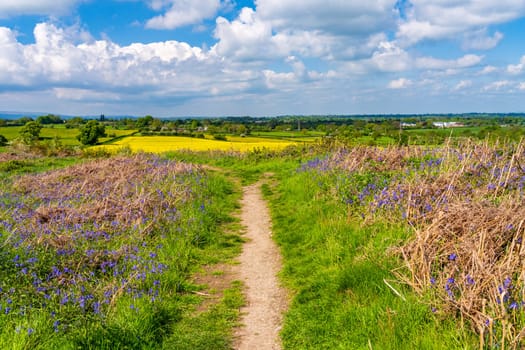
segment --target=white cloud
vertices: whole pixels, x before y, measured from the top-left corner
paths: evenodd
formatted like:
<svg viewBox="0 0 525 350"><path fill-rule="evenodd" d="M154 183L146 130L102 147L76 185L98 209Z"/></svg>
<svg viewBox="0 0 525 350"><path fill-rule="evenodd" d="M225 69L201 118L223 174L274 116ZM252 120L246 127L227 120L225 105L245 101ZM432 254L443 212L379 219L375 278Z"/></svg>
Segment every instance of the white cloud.
<svg viewBox="0 0 525 350"><path fill-rule="evenodd" d="M486 66L478 73L482 75L494 73L494 72L498 71L498 68L494 66L490 65L488 65Z"/></svg>
<svg viewBox="0 0 525 350"><path fill-rule="evenodd" d="M53 88L52 90L54 94L57 98L61 100L80 101L98 101L102 102L113 101L120 101L121 99L118 93L109 93L105 91L95 91L87 89L73 88Z"/></svg>
<svg viewBox="0 0 525 350"><path fill-rule="evenodd" d="M134 44L127 46L121 46L105 40L93 41L75 44L71 32L71 28L62 29L48 23L40 23L34 28L35 43L26 45L17 42L13 32L6 28L0 28L0 67L6 66L10 69L0 69L0 84L8 84L15 82L27 86L53 85L57 87L71 87L80 86L103 90L119 87L135 87L139 89L145 86L158 85L173 86L180 82L178 66L186 64L196 64L208 57L200 48L196 48L184 43L174 41L146 44ZM186 70L187 74L193 70Z"/></svg>
<svg viewBox="0 0 525 350"><path fill-rule="evenodd" d="M219 40L214 49L221 55L229 55L242 60L262 60L282 58L292 55L297 55L321 58L327 60L344 60L369 57L380 42L386 41L385 30L395 30L395 0L379 0L372 2L365 2L330 0L304 0L299 3L294 0L257 0L255 9L243 8L237 18L231 21L220 16L216 21L215 37Z"/></svg>
<svg viewBox="0 0 525 350"><path fill-rule="evenodd" d="M277 49L272 41L272 28L270 24L259 19L253 9L247 8L243 8L238 18L231 22L222 17L217 18L216 23L215 37L220 40L212 49L221 56L227 56L242 59L258 57L262 59L269 57L274 56Z"/></svg>
<svg viewBox="0 0 525 350"><path fill-rule="evenodd" d="M522 83L519 83L518 89L521 90L525 90L525 82L520 82Z"/></svg>
<svg viewBox="0 0 525 350"><path fill-rule="evenodd" d="M156 105L156 100L160 104L180 104L201 98L222 98L226 96L240 96L269 91L293 92L314 89L318 83L332 79L335 75L334 71L320 72L309 70L300 57L290 56L281 61L288 71L277 71L251 62L245 63L229 59L211 50L206 51L183 42L170 41L145 44L139 43L123 46L107 40L89 40L85 42L75 43L81 35L72 28L62 28L50 23L40 23L34 28L35 44L23 44L18 42L15 33L7 28L0 27L0 95L5 95L5 90L30 91L32 96L39 96L41 106L46 98L61 102L56 105L89 103L96 104L128 103ZM5 108L7 102L3 100L0 108ZM304 86L305 81L312 84L308 87Z"/></svg>
<svg viewBox="0 0 525 350"><path fill-rule="evenodd" d="M496 33L492 36L486 36L486 28L491 25L507 22L516 19L525 14L525 2L521 0L503 0L499 1L487 0L467 0L463 1L453 0L411 0L411 6L406 14L407 19L401 22L396 36L404 43L410 45L426 39L436 40L441 39L456 39L458 34L464 35L465 40L464 44L466 48L488 49L495 46L501 39L501 34Z"/></svg>
<svg viewBox="0 0 525 350"><path fill-rule="evenodd" d="M403 89L409 87L411 84L412 86L412 81L405 78L398 78L400 79L390 81L388 85L388 88L393 89Z"/></svg>
<svg viewBox="0 0 525 350"><path fill-rule="evenodd" d="M522 56L519 63L514 65L508 65L507 68L507 72L509 72L511 74L517 75L521 73L525 70L525 56Z"/></svg>
<svg viewBox="0 0 525 350"><path fill-rule="evenodd" d="M475 49L476 50L488 50L493 48L497 46L504 36L500 31L496 31L493 36L487 35L486 29L467 33L464 36L462 47L465 50Z"/></svg>
<svg viewBox="0 0 525 350"><path fill-rule="evenodd" d="M360 35L367 36L371 33L376 33L395 26L395 12L393 11L396 1L392 0L358 1L324 0L303 0L299 3L295 0L256 0L257 12L263 20L270 21L274 27L281 29L294 28L300 30L310 30L341 35L353 36Z"/></svg>
<svg viewBox="0 0 525 350"><path fill-rule="evenodd" d="M149 19L146 24L146 28L161 29L174 29L176 28L199 23L203 20L214 17L217 13L221 5L220 0L172 0L168 1L164 0L155 0L151 2L151 7L156 10L160 10L169 7L164 14Z"/></svg>
<svg viewBox="0 0 525 350"><path fill-rule="evenodd" d="M389 72L394 72L403 71L409 69L411 61L411 59L408 53L391 42L382 42L379 46L377 51L372 55L371 61L375 67L382 71Z"/></svg>
<svg viewBox="0 0 525 350"><path fill-rule="evenodd" d="M438 59L431 57L423 57L416 59L416 67L423 69L435 69L440 70L451 69L455 69L466 68L474 66L478 64L483 60L483 56L469 54L459 58L455 60L446 60Z"/></svg>
<svg viewBox="0 0 525 350"><path fill-rule="evenodd" d="M486 91L498 91L506 87L508 87L512 85L512 82L511 82L507 80L502 80L500 81L496 81L488 84L483 87L483 90Z"/></svg>
<svg viewBox="0 0 525 350"><path fill-rule="evenodd" d="M456 85L453 90L457 91L460 90L467 88L472 86L472 81L470 80L462 80L456 84Z"/></svg>
<svg viewBox="0 0 525 350"><path fill-rule="evenodd" d="M0 18L21 15L62 15L67 13L76 5L85 0L8 0L2 0L0 3Z"/></svg>

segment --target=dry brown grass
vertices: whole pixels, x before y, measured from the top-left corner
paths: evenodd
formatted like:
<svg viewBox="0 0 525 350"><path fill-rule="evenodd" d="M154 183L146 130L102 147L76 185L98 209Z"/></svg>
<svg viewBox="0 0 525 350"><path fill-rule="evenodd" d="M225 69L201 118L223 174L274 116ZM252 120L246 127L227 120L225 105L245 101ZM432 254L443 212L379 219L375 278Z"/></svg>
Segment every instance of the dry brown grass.
<svg viewBox="0 0 525 350"><path fill-rule="evenodd" d="M486 145L470 145L461 150L462 157L456 157L458 150L443 149L443 164L437 173L421 173L404 183L412 191L407 198L407 208L420 215L408 215L415 228L415 237L400 249L407 267L397 275L420 293L433 296L433 303L439 313L458 313L469 320L480 335L480 348L499 346L503 348L521 348L525 327L523 320L525 295L525 278L523 260L525 256L524 235L525 207L523 201L524 168L519 165L525 159L522 144L513 147L501 146L497 148ZM429 202L433 209L422 214L421 206Z"/></svg>
<svg viewBox="0 0 525 350"><path fill-rule="evenodd" d="M200 167L190 164L161 160L154 156L136 155L131 157L119 157L95 160L63 169L40 174L23 176L16 181L13 186L19 195L33 198L37 203L36 209L30 213L32 220L25 229L37 232L48 230L55 233L51 235L34 235L47 241L36 243L49 245L55 248L68 246L73 238L62 229L58 231L55 226L73 228L78 224L90 223L97 225L97 230L102 231L111 226L126 228L138 226L145 235L158 223L155 219L144 222L143 217L157 218L158 214L167 210L173 210L175 216L177 206L191 196L185 183L176 180L180 174L201 173Z"/></svg>
<svg viewBox="0 0 525 350"><path fill-rule="evenodd" d="M480 143L467 141L462 144L427 150L420 148L392 147L385 148L363 147L342 150L327 159L319 168L366 174L388 173L388 183L385 188L367 188L357 205L366 207L365 222L372 220L399 220L402 214L404 219L414 230L413 238L397 250L404 261L404 266L394 272L397 276L425 298L437 313L445 317L456 316L470 321L473 327L480 335L480 348L521 349L525 344L525 159L524 144ZM349 206L350 210L356 210L354 206Z"/></svg>

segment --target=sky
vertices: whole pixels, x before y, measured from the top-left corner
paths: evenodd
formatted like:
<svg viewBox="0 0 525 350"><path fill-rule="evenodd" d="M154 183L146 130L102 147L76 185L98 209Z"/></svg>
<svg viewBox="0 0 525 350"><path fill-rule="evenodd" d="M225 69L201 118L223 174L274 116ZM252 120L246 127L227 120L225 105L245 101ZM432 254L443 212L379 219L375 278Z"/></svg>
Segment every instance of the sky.
<svg viewBox="0 0 525 350"><path fill-rule="evenodd" d="M287 115L452 113L481 112L525 112L525 0L170 0L0 0L0 111L36 112L75 115L152 115L158 117L208 116L264 116Z"/></svg>

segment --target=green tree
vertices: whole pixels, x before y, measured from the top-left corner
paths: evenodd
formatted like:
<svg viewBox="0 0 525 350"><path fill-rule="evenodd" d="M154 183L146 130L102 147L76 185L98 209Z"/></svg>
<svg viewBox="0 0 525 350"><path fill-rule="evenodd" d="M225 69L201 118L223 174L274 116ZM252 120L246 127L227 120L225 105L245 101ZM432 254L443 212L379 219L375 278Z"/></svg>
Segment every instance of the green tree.
<svg viewBox="0 0 525 350"><path fill-rule="evenodd" d="M0 146L6 146L8 142L7 138L5 136L1 135L0 136Z"/></svg>
<svg viewBox="0 0 525 350"><path fill-rule="evenodd" d="M68 119L65 124L66 128L70 129L74 128L78 128L84 121L81 117L73 117L75 118Z"/></svg>
<svg viewBox="0 0 525 350"><path fill-rule="evenodd" d="M40 135L40 132L42 128L41 124L35 121L29 121L24 125L20 131L19 135L22 142L26 144L31 144L38 140Z"/></svg>
<svg viewBox="0 0 525 350"><path fill-rule="evenodd" d="M137 119L136 125L138 129L143 130L148 128L152 123L154 119L151 115L147 115L147 116L140 118Z"/></svg>
<svg viewBox="0 0 525 350"><path fill-rule="evenodd" d="M105 126L97 121L95 120L89 120L85 125L80 128L80 134L76 138L84 145L93 145L97 143L99 138L106 135L105 130Z"/></svg>
<svg viewBox="0 0 525 350"><path fill-rule="evenodd" d="M61 124L64 122L63 121L60 116L52 115L53 114L49 114L44 116L40 116L35 120L41 124Z"/></svg>
<svg viewBox="0 0 525 350"><path fill-rule="evenodd" d="M20 125L24 125L28 123L29 122L33 121L34 120L30 117L25 116L15 121L15 124Z"/></svg>

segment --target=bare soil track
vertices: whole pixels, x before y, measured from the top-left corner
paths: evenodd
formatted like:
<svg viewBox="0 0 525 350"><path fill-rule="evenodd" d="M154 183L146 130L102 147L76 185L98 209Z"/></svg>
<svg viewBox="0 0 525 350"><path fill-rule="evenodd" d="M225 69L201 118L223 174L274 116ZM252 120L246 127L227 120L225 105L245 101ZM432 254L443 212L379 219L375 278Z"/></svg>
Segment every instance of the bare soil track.
<svg viewBox="0 0 525 350"><path fill-rule="evenodd" d="M235 348L239 350L252 350L281 349L279 333L282 322L282 316L287 307L287 296L285 291L280 285L277 275L281 267L281 258L278 247L272 239L270 214L266 203L262 196L259 183L243 188L241 222L246 229L245 237L249 240L244 245L243 251L239 259L239 276L245 285L246 305L241 311L242 317L241 321L242 325L237 331Z"/></svg>

